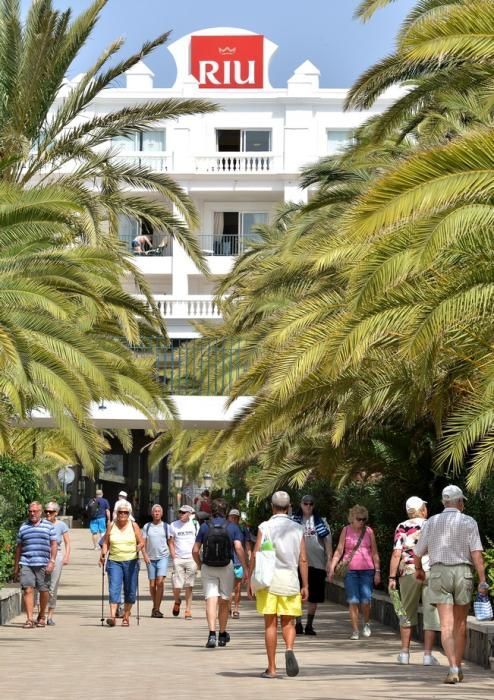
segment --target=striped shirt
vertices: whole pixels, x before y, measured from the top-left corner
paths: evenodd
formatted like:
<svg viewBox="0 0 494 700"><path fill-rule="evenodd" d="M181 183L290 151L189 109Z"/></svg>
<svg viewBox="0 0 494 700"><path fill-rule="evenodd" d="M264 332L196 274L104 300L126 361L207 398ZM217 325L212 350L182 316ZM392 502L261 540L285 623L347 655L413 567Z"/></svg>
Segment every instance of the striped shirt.
<svg viewBox="0 0 494 700"><path fill-rule="evenodd" d="M473 518L464 514L456 508L445 508L443 512L428 519L422 527L422 533L414 551L415 555L422 556L428 552L430 565L441 563L445 565L472 564L471 551L483 551L477 523Z"/></svg>
<svg viewBox="0 0 494 700"><path fill-rule="evenodd" d="M19 529L17 537L17 544L21 544L21 550L20 565L27 566L46 566L51 557L51 541L57 541L57 533L55 528L47 519L43 519L35 525L28 521L24 522Z"/></svg>

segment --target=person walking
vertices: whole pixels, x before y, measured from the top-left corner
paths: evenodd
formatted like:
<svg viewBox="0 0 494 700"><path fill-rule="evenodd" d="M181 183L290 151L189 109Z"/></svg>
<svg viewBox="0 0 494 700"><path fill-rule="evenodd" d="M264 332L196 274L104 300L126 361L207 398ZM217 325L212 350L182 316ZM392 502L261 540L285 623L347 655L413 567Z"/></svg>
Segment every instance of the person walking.
<svg viewBox="0 0 494 700"><path fill-rule="evenodd" d="M168 529L168 525L162 520L163 512L161 505L154 504L151 511L152 521L144 526L142 532L145 544L143 551L143 555L147 568L152 606L151 618L163 618L163 614L160 610L164 592L164 585L168 569L170 551L168 545L169 534Z"/></svg>
<svg viewBox="0 0 494 700"><path fill-rule="evenodd" d="M106 568L108 574L110 602L110 617L106 619L107 626L114 627L116 623L116 614L120 599L122 584L124 589L124 611L121 626L128 627L132 606L136 602L139 552L144 549L144 541L140 529L136 523L130 520L132 508L130 503L124 500L119 500L115 506L116 516L116 521L109 524L102 544L99 565L104 566L107 553L108 557Z"/></svg>
<svg viewBox="0 0 494 700"><path fill-rule="evenodd" d="M234 549L233 554L234 584L234 589L229 604L229 612L234 619L240 618L240 610L241 590L245 572ZM247 564L251 547L249 530L240 524L240 511L234 508L229 511L228 516L228 521L234 523L239 527L242 537L242 543L244 550Z"/></svg>
<svg viewBox="0 0 494 700"><path fill-rule="evenodd" d="M412 627L417 625L418 617L418 605L422 603L424 637L424 649L423 666L439 665L437 658L433 656L432 651L435 640L436 632L440 630L440 625L437 611L430 601L429 576L429 564L427 555L422 557L422 566L426 576L424 581L419 581L415 578L414 551L427 518L427 503L417 496L411 496L406 502L405 507L408 518L397 525L394 536L393 551L390 562L388 587L390 594L397 589L397 582L399 582L399 591L402 606L406 613L406 618L400 620L401 651L398 657L398 664L409 664L410 658L410 644Z"/></svg>
<svg viewBox="0 0 494 700"><path fill-rule="evenodd" d="M95 497L90 499L86 507L86 511L89 519L89 527L93 544L93 549L97 549L100 538L106 532L107 526L110 520L110 506L108 500L103 497L103 492L101 489L97 489L95 493Z"/></svg>
<svg viewBox="0 0 494 700"><path fill-rule="evenodd" d="M172 611L173 616L178 617L180 613L182 589L185 596L185 611L184 616L186 620L192 620L192 606L193 588L197 571L197 566L192 554L198 530L197 524L192 518L194 510L191 506L183 505L178 510L179 518L169 525L169 539L168 544L173 564L172 581L174 600Z"/></svg>
<svg viewBox="0 0 494 700"><path fill-rule="evenodd" d="M19 579L23 594L23 602L26 615L26 621L22 628L46 627L46 609L48 603L50 580L57 556L57 535L54 525L47 520L42 518L42 504L36 501L29 504L28 509L28 519L20 526L17 536L14 565L14 580ZM33 620L34 594L35 589L39 594L39 612L36 622Z"/></svg>
<svg viewBox="0 0 494 700"><path fill-rule="evenodd" d="M69 564L71 547L70 542L69 529L65 522L58 519L60 508L58 503L51 501L46 504L44 508L44 512L48 521L52 524L55 529L57 537L57 552L54 567L50 577L48 608L46 623L49 627L55 625L53 617L56 608L59 582L62 574L63 567Z"/></svg>
<svg viewBox="0 0 494 700"><path fill-rule="evenodd" d="M206 601L206 614L209 630L206 648L215 648L217 642L216 631L216 623L217 617L219 622L218 646L223 647L230 641L230 636L226 630L228 619L228 607L234 584L233 555L234 549L245 573L244 581L247 577L247 569L241 533L238 525L226 520L226 503L221 499L215 499L211 505L212 517L210 521L200 526L192 552L195 561L201 573L204 596ZM201 548L203 552L202 561L200 556Z"/></svg>
<svg viewBox="0 0 494 700"><path fill-rule="evenodd" d="M307 623L305 627L305 635L316 636L313 624L318 604L325 601L325 585L327 576L329 576L332 556L332 535L326 519L321 516L315 508L315 498L307 493L301 500L300 509L293 516L293 520L301 524L304 529L304 540L308 563L308 608ZM295 628L297 634L304 634L304 629L301 617L297 619Z"/></svg>
<svg viewBox="0 0 494 700"><path fill-rule="evenodd" d="M260 524L256 541L251 558L249 570L249 592L251 596L255 592L257 611L264 616L265 636L265 645L268 662L267 668L260 676L264 678L277 678L276 659L278 617L280 618L283 639L286 647L285 656L286 673L290 678L299 674L299 666L294 653L295 633L294 619L302 615L302 602L308 599L308 565L303 534L303 527L288 516L290 498L287 492L279 491L273 494L271 501L273 515L269 520ZM271 541L275 552L275 562L273 578L269 587L254 591L252 581L257 553L266 539ZM300 587L299 572L301 581Z"/></svg>
<svg viewBox="0 0 494 700"><path fill-rule="evenodd" d="M333 580L336 567L340 559L347 563L348 569L344 577L344 583L352 628L350 640L359 640L359 615L361 610L364 622L362 633L364 637L371 637L370 616L370 611L373 586L379 584L381 579L380 562L375 536L371 528L366 525L368 518L368 512L366 508L360 505L355 505L349 511L348 517L349 525L344 527L340 535L339 541L331 562L329 580Z"/></svg>
<svg viewBox="0 0 494 700"><path fill-rule="evenodd" d="M465 497L461 489L455 485L447 485L442 492L442 502L444 506L442 513L431 517L423 526L421 536L414 550L414 562L417 580L423 582L427 577L421 561L425 554L429 554L430 574L429 583L431 604L436 605L439 614L442 645L449 662L449 670L444 680L445 684L454 684L463 681L462 663L466 641L466 623L474 588L473 571L474 567L479 577L478 591L485 594L488 589L482 554L483 549L476 521L463 513Z"/></svg>

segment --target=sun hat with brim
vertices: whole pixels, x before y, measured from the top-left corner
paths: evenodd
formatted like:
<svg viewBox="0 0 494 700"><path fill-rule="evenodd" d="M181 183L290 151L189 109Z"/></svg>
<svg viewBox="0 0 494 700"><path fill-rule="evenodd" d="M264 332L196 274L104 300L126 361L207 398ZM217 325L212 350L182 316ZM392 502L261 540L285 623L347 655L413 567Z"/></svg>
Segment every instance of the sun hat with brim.
<svg viewBox="0 0 494 700"><path fill-rule="evenodd" d="M462 490L458 486L454 485L448 485L443 489L442 494L442 499L450 501L461 500L468 500L464 495Z"/></svg>
<svg viewBox="0 0 494 700"><path fill-rule="evenodd" d="M187 505L184 505L179 508L179 512L193 513L195 512L193 508L191 506Z"/></svg>
<svg viewBox="0 0 494 700"><path fill-rule="evenodd" d="M231 509L228 514L230 516L236 516L240 517L240 511L237 509Z"/></svg>

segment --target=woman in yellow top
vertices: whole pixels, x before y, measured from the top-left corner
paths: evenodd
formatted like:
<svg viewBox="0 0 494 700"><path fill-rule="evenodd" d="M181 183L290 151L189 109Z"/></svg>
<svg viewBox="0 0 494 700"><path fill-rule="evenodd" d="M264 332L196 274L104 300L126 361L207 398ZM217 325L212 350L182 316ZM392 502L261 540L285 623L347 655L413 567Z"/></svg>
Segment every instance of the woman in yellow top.
<svg viewBox="0 0 494 700"><path fill-rule="evenodd" d="M131 609L136 600L139 551L144 549L144 542L141 531L137 524L130 520L132 508L130 503L125 500L119 500L115 506L116 520L108 525L102 544L99 566L103 566L108 552L107 570L109 583L110 617L106 619L106 625L113 627L116 623L116 615L123 583L124 591L124 613L121 625L128 628Z"/></svg>

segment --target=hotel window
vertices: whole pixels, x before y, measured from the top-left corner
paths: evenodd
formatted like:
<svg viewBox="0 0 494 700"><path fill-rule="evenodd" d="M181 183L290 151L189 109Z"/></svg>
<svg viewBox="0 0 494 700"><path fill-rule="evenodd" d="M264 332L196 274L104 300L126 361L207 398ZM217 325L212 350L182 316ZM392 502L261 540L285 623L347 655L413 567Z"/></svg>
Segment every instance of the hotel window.
<svg viewBox="0 0 494 700"><path fill-rule="evenodd" d="M249 244L259 240L259 234L254 230L256 226L268 223L269 216L267 212L242 212L225 211L221 212L214 212L213 217L213 235L205 240L206 254L210 254L224 256L236 255L242 252L249 247Z"/></svg>
<svg viewBox="0 0 494 700"><path fill-rule="evenodd" d="M216 129L216 144L217 152L271 152L271 129L260 130L244 129Z"/></svg>
<svg viewBox="0 0 494 700"><path fill-rule="evenodd" d="M164 130L150 130L148 131L136 132L126 136L117 136L112 138L112 144L116 146L119 150L127 152L166 152L166 134Z"/></svg>
<svg viewBox="0 0 494 700"><path fill-rule="evenodd" d="M327 151L328 155L332 155L341 153L345 146L351 143L353 139L353 132L350 130L335 130L329 129L327 132Z"/></svg>

